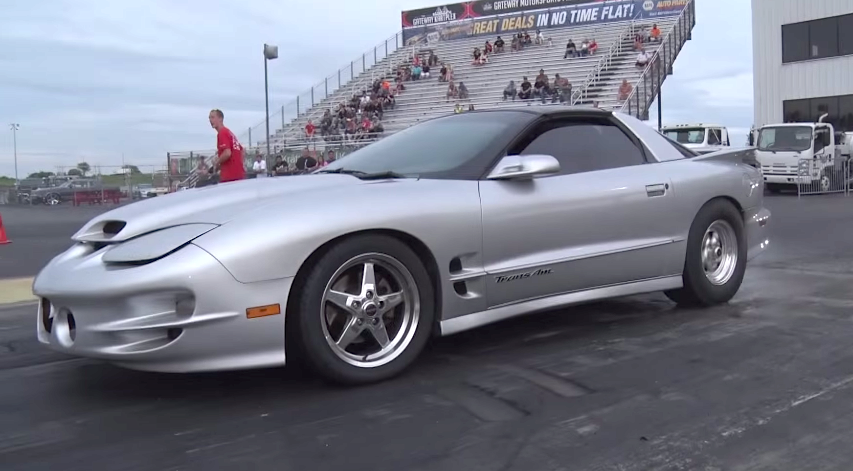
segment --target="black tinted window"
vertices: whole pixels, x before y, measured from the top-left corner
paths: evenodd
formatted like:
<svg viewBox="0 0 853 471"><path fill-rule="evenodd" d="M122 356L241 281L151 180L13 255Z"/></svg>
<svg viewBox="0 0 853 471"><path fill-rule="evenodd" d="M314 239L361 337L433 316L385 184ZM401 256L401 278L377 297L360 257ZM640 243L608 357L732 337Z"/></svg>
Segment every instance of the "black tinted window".
<svg viewBox="0 0 853 471"><path fill-rule="evenodd" d="M783 102L783 119L785 123L802 122L811 122L810 116L811 114L810 106L810 102L807 98L802 100L789 100Z"/></svg>
<svg viewBox="0 0 853 471"><path fill-rule="evenodd" d="M839 55L846 55L853 54L853 14L839 17L838 20L839 44Z"/></svg>
<svg viewBox="0 0 853 471"><path fill-rule="evenodd" d="M809 57L809 27L808 23L797 23L797 24L782 25L782 42L783 62L791 62L807 60Z"/></svg>
<svg viewBox="0 0 853 471"><path fill-rule="evenodd" d="M427 121L391 135L329 164L322 171L334 170L339 168L369 173L386 172L390 171L408 176L418 176L426 178L475 179L480 177L497 156L524 125L536 116L531 114L511 111L494 112L468 112Z"/></svg>
<svg viewBox="0 0 853 471"><path fill-rule="evenodd" d="M721 134L721 130L712 128L708 130L708 145L721 145L721 140L720 138Z"/></svg>
<svg viewBox="0 0 853 471"><path fill-rule="evenodd" d="M641 150L619 129L611 125L579 123L563 123L556 125L552 125L532 141L521 153L522 155L543 154L552 155L560 162L561 174L571 174L638 165L645 163Z"/></svg>
<svg viewBox="0 0 853 471"><path fill-rule="evenodd" d="M809 58L813 59L822 58L833 57L838 55L838 23L837 18L827 18L809 22L809 33L810 41Z"/></svg>

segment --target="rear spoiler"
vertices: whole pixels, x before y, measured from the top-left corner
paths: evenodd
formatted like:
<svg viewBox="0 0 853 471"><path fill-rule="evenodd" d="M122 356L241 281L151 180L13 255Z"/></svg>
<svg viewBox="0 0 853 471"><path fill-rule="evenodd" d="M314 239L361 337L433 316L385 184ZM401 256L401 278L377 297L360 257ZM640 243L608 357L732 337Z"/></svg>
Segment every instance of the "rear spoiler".
<svg viewBox="0 0 853 471"><path fill-rule="evenodd" d="M756 168L760 168L760 166L755 155L756 147L746 147L727 150L722 150L694 157L692 160L713 161L724 161L734 163L742 163Z"/></svg>

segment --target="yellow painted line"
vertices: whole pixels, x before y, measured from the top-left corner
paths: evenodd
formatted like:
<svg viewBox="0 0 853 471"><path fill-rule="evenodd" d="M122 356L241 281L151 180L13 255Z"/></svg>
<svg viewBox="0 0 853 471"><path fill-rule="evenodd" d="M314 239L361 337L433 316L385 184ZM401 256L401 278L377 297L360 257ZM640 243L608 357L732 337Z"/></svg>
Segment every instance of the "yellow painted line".
<svg viewBox="0 0 853 471"><path fill-rule="evenodd" d="M0 279L0 305L22 303L32 301L36 301L37 297L32 292L32 288L33 278L18 278L14 279Z"/></svg>

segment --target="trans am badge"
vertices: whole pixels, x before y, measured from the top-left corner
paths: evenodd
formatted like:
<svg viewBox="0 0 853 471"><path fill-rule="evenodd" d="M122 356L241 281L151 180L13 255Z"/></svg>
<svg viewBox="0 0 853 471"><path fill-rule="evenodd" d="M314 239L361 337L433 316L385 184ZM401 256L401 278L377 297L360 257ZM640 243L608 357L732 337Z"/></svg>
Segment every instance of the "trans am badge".
<svg viewBox="0 0 853 471"><path fill-rule="evenodd" d="M548 275L552 273L552 269L538 269L533 271L516 274L512 275L500 276L496 276L495 279L496 283L501 283L515 281L529 278L539 276Z"/></svg>

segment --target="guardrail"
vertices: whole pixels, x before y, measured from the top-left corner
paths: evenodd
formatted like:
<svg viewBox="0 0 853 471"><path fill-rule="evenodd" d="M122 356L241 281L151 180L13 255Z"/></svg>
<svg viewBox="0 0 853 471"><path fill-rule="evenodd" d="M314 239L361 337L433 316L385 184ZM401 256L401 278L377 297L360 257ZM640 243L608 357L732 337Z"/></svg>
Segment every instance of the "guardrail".
<svg viewBox="0 0 853 471"><path fill-rule="evenodd" d="M680 14L673 26L661 40L659 47L640 76L632 85L632 90L618 111L626 113L641 119L647 119L648 109L660 89L667 74L671 72L673 63L681 48L686 42L695 23L695 0L690 0Z"/></svg>

